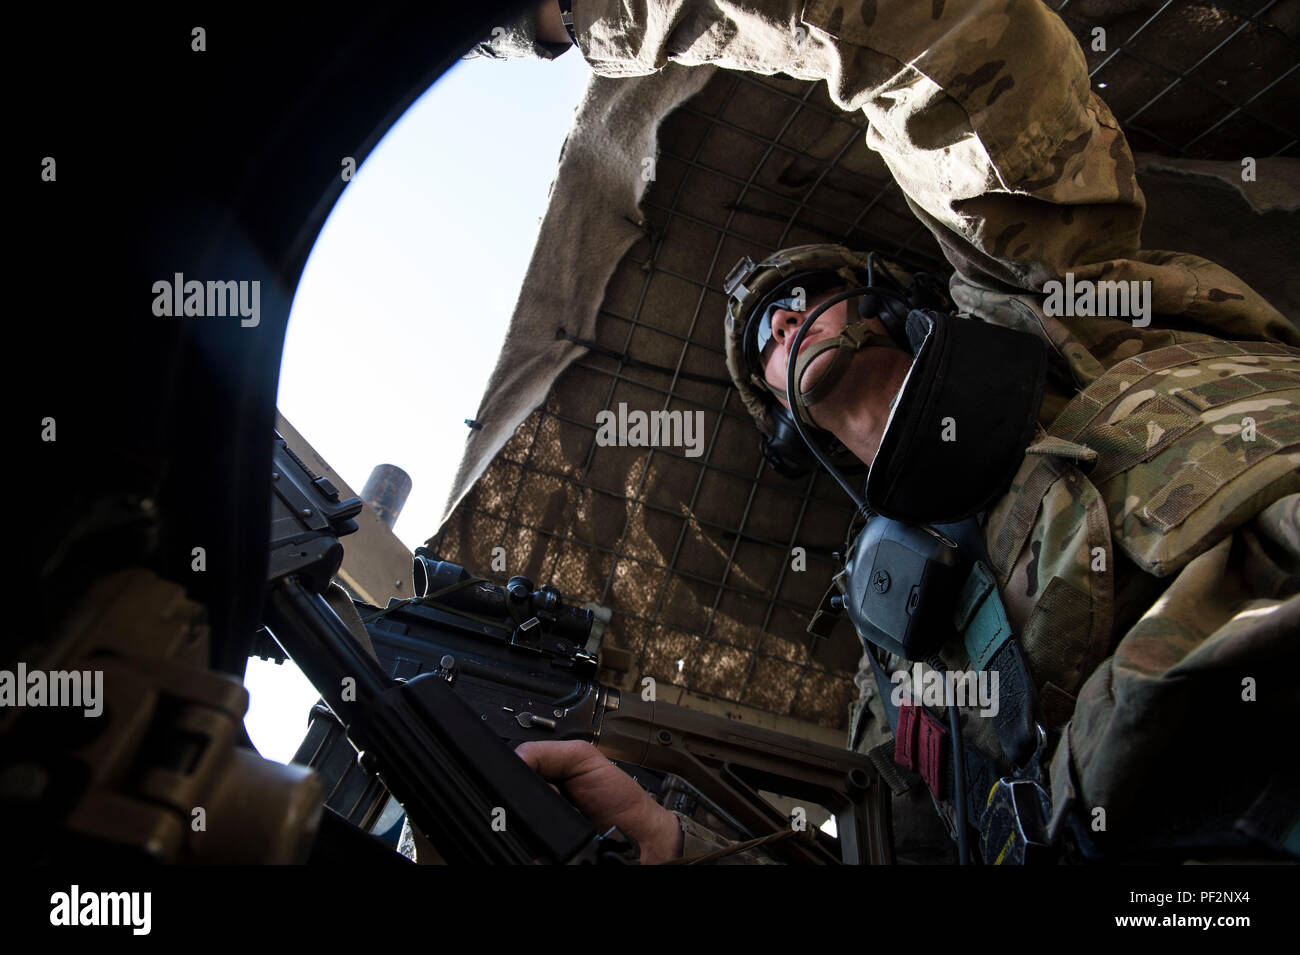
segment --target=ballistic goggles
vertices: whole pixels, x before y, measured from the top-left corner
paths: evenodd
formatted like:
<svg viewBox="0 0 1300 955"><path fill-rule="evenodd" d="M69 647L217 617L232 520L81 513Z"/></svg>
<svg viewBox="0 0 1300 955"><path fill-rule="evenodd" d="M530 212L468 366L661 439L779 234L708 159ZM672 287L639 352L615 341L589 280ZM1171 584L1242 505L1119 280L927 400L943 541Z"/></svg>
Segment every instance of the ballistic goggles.
<svg viewBox="0 0 1300 955"><path fill-rule="evenodd" d="M752 373L761 378L767 363L779 344L773 333L772 320L777 311L782 310L799 313L807 312L821 297L845 287L845 280L834 272L818 271L798 274L778 285L751 314L744 336L744 357Z"/></svg>

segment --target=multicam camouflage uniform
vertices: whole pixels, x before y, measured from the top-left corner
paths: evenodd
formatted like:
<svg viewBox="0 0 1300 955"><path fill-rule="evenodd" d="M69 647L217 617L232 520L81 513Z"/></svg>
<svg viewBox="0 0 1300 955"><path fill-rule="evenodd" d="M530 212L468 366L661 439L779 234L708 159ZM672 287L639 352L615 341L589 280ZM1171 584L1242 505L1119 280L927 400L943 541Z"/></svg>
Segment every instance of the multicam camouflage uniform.
<svg viewBox="0 0 1300 955"><path fill-rule="evenodd" d="M1300 634L1300 336L1292 324L1235 275L1199 257L1138 248L1145 205L1127 143L1112 113L1090 87L1082 51L1064 24L1038 0L847 0L575 0L574 25L579 50L597 73L609 76L646 75L671 62L826 80L831 97L846 110L863 110L871 123L867 136L956 270L950 290L961 311L1041 337L1053 356L1039 434L1007 493L986 516L985 537L1010 620L1029 660L1050 732L1053 833L1072 814L1084 820L1095 851L1243 843L1300 851L1300 797L1285 741L1300 709L1295 688ZM1117 317L1051 317L1044 310L1043 285L1070 272L1075 280L1150 281L1151 327ZM851 744L866 752L890 734L868 669L851 720ZM554 56L558 48L534 44L526 20L483 54ZM963 735L997 750L989 722L963 715ZM957 670L970 665L960 648L944 662Z"/></svg>

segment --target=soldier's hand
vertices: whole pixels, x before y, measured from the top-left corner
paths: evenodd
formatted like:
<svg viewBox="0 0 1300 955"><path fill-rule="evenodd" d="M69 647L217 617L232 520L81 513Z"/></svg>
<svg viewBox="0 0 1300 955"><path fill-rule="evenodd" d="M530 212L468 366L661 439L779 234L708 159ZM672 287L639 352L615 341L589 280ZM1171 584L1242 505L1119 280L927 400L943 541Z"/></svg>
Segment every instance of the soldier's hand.
<svg viewBox="0 0 1300 955"><path fill-rule="evenodd" d="M613 825L635 840L640 847L642 864L656 864L681 855L683 837L677 818L658 804L630 777L604 756L589 741L530 741L519 745L515 751L534 771L558 787L576 807L602 832Z"/></svg>

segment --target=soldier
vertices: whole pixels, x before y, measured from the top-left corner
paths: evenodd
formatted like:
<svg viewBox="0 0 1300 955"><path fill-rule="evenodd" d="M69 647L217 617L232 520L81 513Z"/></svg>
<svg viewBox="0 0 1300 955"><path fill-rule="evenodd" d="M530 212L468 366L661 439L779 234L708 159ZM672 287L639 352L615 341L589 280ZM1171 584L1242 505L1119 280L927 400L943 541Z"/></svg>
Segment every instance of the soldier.
<svg viewBox="0 0 1300 955"><path fill-rule="evenodd" d="M1015 688L1001 720L952 706L947 731L915 694L894 707L885 673L912 667L901 655L864 655L849 745L872 755L898 792L900 851L923 860L943 857L912 809L931 802L966 858L1016 862L1048 842L1077 860L1300 853L1300 786L1271 743L1298 712L1287 661L1297 662L1300 598L1300 333L1242 280L1203 258L1139 248L1144 204L1126 141L1112 113L1090 87L1081 50L1063 23L1037 0L922 4L868 0L748 0L741 2L579 0L567 28L551 2L479 52L555 56L569 40L603 76L648 74L671 61L826 80L834 102L871 120L868 137L955 270L948 286L956 318L904 274L892 292L879 277L879 261L837 246L802 246L738 268L728 280L728 370L760 429L779 444L795 418L828 460L870 464L864 509L917 526L974 521L954 639L927 657L935 671L999 671ZM669 855L701 846L672 846L672 827L655 824ZM795 332L804 325L807 347L788 368Z"/></svg>

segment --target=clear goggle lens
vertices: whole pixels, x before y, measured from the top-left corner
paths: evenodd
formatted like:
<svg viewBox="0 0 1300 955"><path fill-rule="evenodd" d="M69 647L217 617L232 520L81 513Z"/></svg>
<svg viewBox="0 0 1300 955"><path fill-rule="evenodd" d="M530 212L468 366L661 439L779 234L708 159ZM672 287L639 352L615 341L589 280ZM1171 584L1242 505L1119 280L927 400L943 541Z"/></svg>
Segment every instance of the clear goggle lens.
<svg viewBox="0 0 1300 955"><path fill-rule="evenodd" d="M765 367L778 344L772 330L772 319L778 310L801 312L807 308L807 296L790 296L775 300L765 309L756 326L755 350L761 367Z"/></svg>
<svg viewBox="0 0 1300 955"><path fill-rule="evenodd" d="M836 281L825 282L814 279L806 283L808 287L798 295L783 296L769 303L754 324L752 354L756 356L760 371L764 369L779 343L772 332L772 321L777 311L782 310L806 314L826 297L844 287L843 283Z"/></svg>

